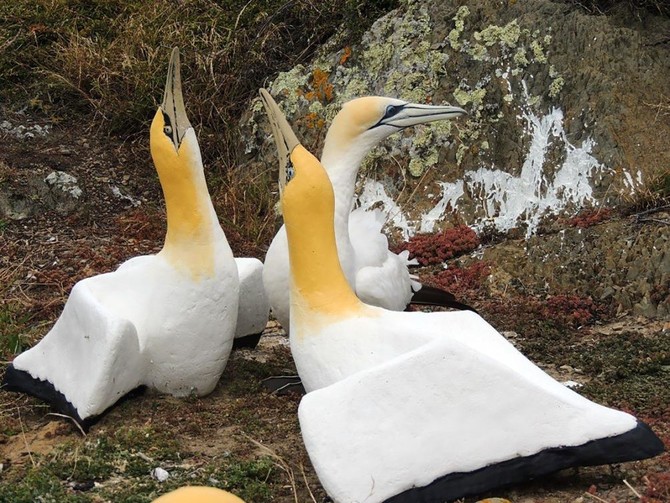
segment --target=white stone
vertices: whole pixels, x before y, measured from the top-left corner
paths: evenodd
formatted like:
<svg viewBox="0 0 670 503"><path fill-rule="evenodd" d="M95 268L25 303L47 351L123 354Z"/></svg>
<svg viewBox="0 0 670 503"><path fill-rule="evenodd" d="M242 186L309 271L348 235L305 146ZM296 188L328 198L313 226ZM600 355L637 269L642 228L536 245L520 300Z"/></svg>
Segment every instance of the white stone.
<svg viewBox="0 0 670 503"><path fill-rule="evenodd" d="M162 468L158 467L156 467L152 472L152 476L161 483L167 481L170 476L168 472Z"/></svg>
<svg viewBox="0 0 670 503"><path fill-rule="evenodd" d="M75 199L77 199L83 194L82 189L78 186L78 182L77 178L63 171L54 171L45 177L44 181L48 184L68 194Z"/></svg>

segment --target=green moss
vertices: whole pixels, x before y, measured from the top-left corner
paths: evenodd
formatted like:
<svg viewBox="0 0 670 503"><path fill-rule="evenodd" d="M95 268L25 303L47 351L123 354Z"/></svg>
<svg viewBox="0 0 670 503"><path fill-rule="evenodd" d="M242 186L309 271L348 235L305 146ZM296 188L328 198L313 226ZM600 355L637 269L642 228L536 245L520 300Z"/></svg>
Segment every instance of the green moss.
<svg viewBox="0 0 670 503"><path fill-rule="evenodd" d="M608 405L629 407L640 413L653 415L670 407L670 339L660 332L649 336L632 333L624 333L610 336L599 341L595 346L583 349L576 355L580 365L586 373L599 376L584 387L582 392L594 400Z"/></svg>
<svg viewBox="0 0 670 503"><path fill-rule="evenodd" d="M38 465L28 470L24 477L19 480L15 480L4 482L0 485L0 501L4 502L19 503L34 503L38 501L46 503L74 503L87 502L91 501L90 497L79 494L74 494L66 490L65 486L58 477L53 474L47 467Z"/></svg>

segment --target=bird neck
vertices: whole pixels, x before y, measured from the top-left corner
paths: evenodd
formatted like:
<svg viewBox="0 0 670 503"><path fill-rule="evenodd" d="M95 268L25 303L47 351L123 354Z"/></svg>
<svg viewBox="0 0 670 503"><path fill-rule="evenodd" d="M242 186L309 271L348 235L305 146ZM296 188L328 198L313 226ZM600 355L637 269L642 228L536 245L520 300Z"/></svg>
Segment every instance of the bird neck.
<svg viewBox="0 0 670 503"><path fill-rule="evenodd" d="M337 252L333 215L335 207L335 199L328 176L317 160L301 146L297 146L291 154L291 160L297 168L295 177L285 188L282 198L283 214L288 238L291 276L291 318L302 318L301 314L310 315L317 314L338 316L358 310L364 306L356 296L348 282L341 267Z"/></svg>
<svg viewBox="0 0 670 503"><path fill-rule="evenodd" d="M213 207L206 184L199 146L193 130L188 130L177 153L172 143L163 132L162 114L159 110L151 128L151 151L165 199L167 218L167 232L161 255L167 259L177 268L187 270L193 277L213 276L215 265L215 247L221 239L225 240Z"/></svg>
<svg viewBox="0 0 670 503"><path fill-rule="evenodd" d="M363 159L374 145L374 141L370 143L364 142L358 132L341 127L336 118L327 135L322 154L321 161L331 181L335 195L334 220L336 239L338 248L347 277L352 281L354 280L355 268L354 250L350 240L349 229L349 218L352 208L357 176Z"/></svg>

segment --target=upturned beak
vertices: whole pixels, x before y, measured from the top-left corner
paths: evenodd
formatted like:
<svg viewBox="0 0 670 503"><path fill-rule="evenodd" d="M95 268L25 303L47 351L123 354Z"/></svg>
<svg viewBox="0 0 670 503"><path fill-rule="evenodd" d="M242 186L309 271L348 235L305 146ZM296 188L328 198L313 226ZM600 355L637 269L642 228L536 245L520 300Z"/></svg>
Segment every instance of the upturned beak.
<svg viewBox="0 0 670 503"><path fill-rule="evenodd" d="M179 51L176 46L171 54L163 99L160 107L164 115L165 123L164 132L172 141L177 151L187 130L192 127L187 117L183 100L180 71L180 62Z"/></svg>
<svg viewBox="0 0 670 503"><path fill-rule="evenodd" d="M272 97L266 89L260 89L260 96L268 116L272 131L278 151L279 163L279 182L280 194L284 188L293 175L293 168L290 157L293 151L300 143L287 121L285 117Z"/></svg>
<svg viewBox="0 0 670 503"><path fill-rule="evenodd" d="M388 125L402 129L416 125L436 121L455 118L463 115L467 115L467 112L461 108L452 106L442 106L408 103L401 106L400 110L394 115L390 117L385 117L376 125Z"/></svg>

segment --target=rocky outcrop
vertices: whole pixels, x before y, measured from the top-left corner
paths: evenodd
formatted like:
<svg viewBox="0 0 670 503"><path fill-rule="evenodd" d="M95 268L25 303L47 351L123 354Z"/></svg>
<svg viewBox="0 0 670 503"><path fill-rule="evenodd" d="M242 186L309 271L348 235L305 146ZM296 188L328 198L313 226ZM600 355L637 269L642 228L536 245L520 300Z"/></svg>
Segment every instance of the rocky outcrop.
<svg viewBox="0 0 670 503"><path fill-rule="evenodd" d="M458 104L470 113L467 118L424 126L392 136L370 155L360 176L359 205L384 207L389 216L389 231L402 238L464 222L483 235L491 233L524 240L505 243L524 259L507 267L504 248L490 249L485 253L511 273L550 293L575 288L595 297L613 300L621 311L667 316L668 225L642 226L643 231L617 229L618 224L597 227L608 232L564 230L566 219L584 208L603 209L638 203L651 195L670 162L670 115L661 113L670 95L670 46L658 41L658 34L670 30L669 19L648 17L631 22L630 16L592 16L568 4L546 0L494 3L483 0L434 2L407 0L402 7L378 20L355 47L346 47L333 38L309 66L298 66L278 76L269 87L308 148L319 152L327 125L345 101L364 94L392 95L409 101ZM245 119L247 153L263 166L276 165L274 149L260 104L256 102ZM649 242L641 246L644 233L650 233ZM638 235L631 246L629 234Z"/></svg>
<svg viewBox="0 0 670 503"><path fill-rule="evenodd" d="M367 178L382 182L385 194L398 203L406 218L405 235L442 226L454 208L465 222L481 230L489 226L504 232L517 228L532 236L542 220L560 213L573 213L583 206L610 206L636 198L668 163L668 153L661 140L670 134L670 120L655 113L655 106L670 94L670 79L658 78L670 69L670 52L665 45L656 45L639 29L619 26L614 18L588 15L569 5L543 0L494 4L481 0L466 3L411 1L376 22L357 47L342 47L333 39L309 67L299 66L278 76L269 88L309 146L318 152L325 127L344 101L366 94L392 95L411 101L459 104L471 113L467 120L439 123L399 134L374 151L364 168ZM267 136L259 103L255 104L250 118L246 152L256 153ZM652 20L660 24L670 27L668 20ZM363 198L362 205L377 203ZM363 181L361 191L371 182Z"/></svg>

